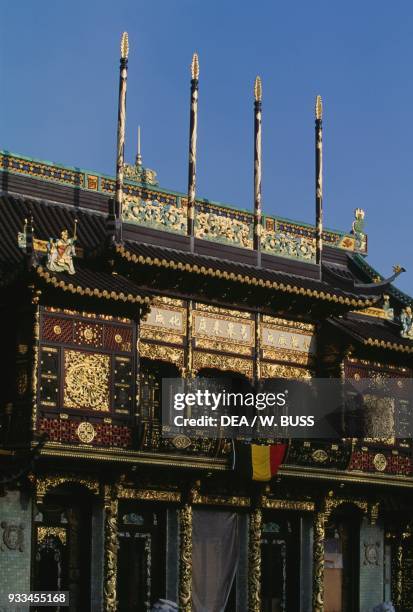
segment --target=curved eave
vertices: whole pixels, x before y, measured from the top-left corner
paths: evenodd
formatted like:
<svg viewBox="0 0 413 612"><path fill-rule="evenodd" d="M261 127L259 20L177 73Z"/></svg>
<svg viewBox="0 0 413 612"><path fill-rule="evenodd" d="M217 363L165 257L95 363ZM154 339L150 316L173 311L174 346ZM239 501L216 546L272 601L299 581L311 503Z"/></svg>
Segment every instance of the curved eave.
<svg viewBox="0 0 413 612"><path fill-rule="evenodd" d="M359 269L365 273L370 279L376 278L380 278L381 282L383 282L383 277L368 262L359 254L354 254L352 258L353 262L357 265ZM409 305L413 302L413 297L405 293L390 283L387 287L387 291L395 298L400 301L404 305Z"/></svg>
<svg viewBox="0 0 413 612"><path fill-rule="evenodd" d="M216 278L269 289L274 289L283 293L300 295L306 297L337 303L357 308L362 308L374 305L376 300L367 298L362 299L338 294L335 292L327 289L323 290L310 289L294 284L293 280L289 283L259 278L253 274L245 274L231 272L210 266L187 263L170 259L139 255L135 254L128 250L122 245L117 245L116 250L119 255L128 261L139 264L180 271Z"/></svg>
<svg viewBox="0 0 413 612"><path fill-rule="evenodd" d="M355 320L350 321L345 319L338 320L330 317L329 322L337 328L343 333L349 336L364 346L377 348L394 351L407 354L413 354L413 342L406 339L399 343L396 336L392 333L389 338L389 334L384 334L381 328L369 323L371 329L367 332L365 332L367 326L366 322L359 319L357 323L361 326L357 329L353 327Z"/></svg>
<svg viewBox="0 0 413 612"><path fill-rule="evenodd" d="M149 296L143 296L139 294L133 294L129 292L103 289L83 284L78 284L75 277L72 282L68 282L64 279L52 273L40 265L36 270L37 275L47 283L58 289L74 294L109 300L119 301L137 304L150 304L151 300Z"/></svg>
<svg viewBox="0 0 413 612"><path fill-rule="evenodd" d="M413 354L413 346L404 345L402 344L385 341L369 337L371 338L366 339L362 340L365 345L383 348L401 352Z"/></svg>

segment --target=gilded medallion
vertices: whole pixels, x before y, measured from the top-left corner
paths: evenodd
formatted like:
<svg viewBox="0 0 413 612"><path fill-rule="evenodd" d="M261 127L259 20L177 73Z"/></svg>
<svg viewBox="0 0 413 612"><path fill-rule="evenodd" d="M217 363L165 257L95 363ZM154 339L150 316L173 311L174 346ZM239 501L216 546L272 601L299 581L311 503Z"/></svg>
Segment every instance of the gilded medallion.
<svg viewBox="0 0 413 612"><path fill-rule="evenodd" d="M374 456L373 463L374 466L377 471L384 471L386 468L387 464L387 460L384 454L379 453Z"/></svg>
<svg viewBox="0 0 413 612"><path fill-rule="evenodd" d="M96 433L93 425L89 422L81 422L77 428L76 432L80 441L84 443L91 443L95 437Z"/></svg>

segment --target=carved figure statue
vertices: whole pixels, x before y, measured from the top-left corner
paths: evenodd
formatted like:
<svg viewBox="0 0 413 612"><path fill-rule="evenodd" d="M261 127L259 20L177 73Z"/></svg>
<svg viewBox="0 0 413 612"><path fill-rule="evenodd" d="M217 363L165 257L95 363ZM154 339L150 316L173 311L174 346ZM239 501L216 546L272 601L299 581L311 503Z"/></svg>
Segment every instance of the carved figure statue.
<svg viewBox="0 0 413 612"><path fill-rule="evenodd" d="M70 274L75 274L75 271L73 261L73 257L76 253L74 244L76 240L76 237L70 238L66 229L61 232L61 237L58 239L50 239L47 246L48 251L47 262L47 268L54 272L67 272Z"/></svg>
<svg viewBox="0 0 413 612"><path fill-rule="evenodd" d="M355 238L356 248L361 249L365 248L366 244L366 235L364 232L365 220L364 222L365 213L363 209L357 208L354 212L355 217L352 223L352 233Z"/></svg>
<svg viewBox="0 0 413 612"><path fill-rule="evenodd" d="M394 309L391 307L390 302L390 296L386 294L384 295L383 296L383 311L385 312L386 316L389 320L393 320L394 318Z"/></svg>
<svg viewBox="0 0 413 612"><path fill-rule="evenodd" d="M401 337L411 339L413 339L413 317L412 310L411 306L407 306L406 308L402 310L400 317L401 324L402 326Z"/></svg>

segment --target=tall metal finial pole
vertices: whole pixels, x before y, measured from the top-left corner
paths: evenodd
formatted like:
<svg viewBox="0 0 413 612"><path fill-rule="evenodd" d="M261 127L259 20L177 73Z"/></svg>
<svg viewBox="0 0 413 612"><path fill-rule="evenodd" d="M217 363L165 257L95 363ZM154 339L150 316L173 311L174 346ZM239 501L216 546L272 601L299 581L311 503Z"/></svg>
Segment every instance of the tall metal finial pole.
<svg viewBox="0 0 413 612"><path fill-rule="evenodd" d="M141 167L142 165L141 145L141 129L139 124L138 129L138 142L137 151L136 162L136 166Z"/></svg>
<svg viewBox="0 0 413 612"><path fill-rule="evenodd" d="M254 178L254 226L253 247L258 253L258 262L260 265L261 238L262 228L261 188L262 166L262 84L261 79L258 75L255 80L254 89Z"/></svg>
<svg viewBox="0 0 413 612"><path fill-rule="evenodd" d="M199 59L197 53L194 53L191 66L191 90L190 113L189 153L188 180L188 194L187 217L187 234L191 240L191 250L193 250L194 244L195 205L196 191L196 172L197 150L197 134L198 112Z"/></svg>
<svg viewBox="0 0 413 612"><path fill-rule="evenodd" d="M120 52L121 52L120 63L119 98L118 107L117 145L116 180L115 207L115 216L116 240L122 240L122 214L123 192L124 170L124 153L125 135L126 113L127 68L128 64L129 43L127 32L123 32L121 39Z"/></svg>
<svg viewBox="0 0 413 612"><path fill-rule="evenodd" d="M323 227L323 210L322 206L323 198L323 170L322 125L323 106L321 97L319 94L316 99L315 110L315 148L316 196L316 263L321 267L323 240L322 241Z"/></svg>

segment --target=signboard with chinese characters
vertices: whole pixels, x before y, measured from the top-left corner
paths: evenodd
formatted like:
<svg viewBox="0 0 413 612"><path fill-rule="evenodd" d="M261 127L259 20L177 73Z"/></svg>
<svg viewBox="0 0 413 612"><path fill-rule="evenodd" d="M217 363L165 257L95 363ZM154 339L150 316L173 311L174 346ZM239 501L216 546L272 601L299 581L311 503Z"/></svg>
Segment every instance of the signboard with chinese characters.
<svg viewBox="0 0 413 612"><path fill-rule="evenodd" d="M141 328L140 335L141 339L149 339L178 344L182 344L186 331L186 310L182 305L181 300L174 300L166 298L161 298L154 303L145 319L141 323Z"/></svg>
<svg viewBox="0 0 413 612"><path fill-rule="evenodd" d="M198 348L211 349L219 351L234 352L244 355L252 355L255 339L255 325L253 320L239 317L231 316L225 313L201 311L196 310L193 314L192 334L195 339L195 346Z"/></svg>
<svg viewBox="0 0 413 612"><path fill-rule="evenodd" d="M316 351L316 343L313 324L287 320L264 316L261 328L261 341L262 355L263 359L273 360L290 361L299 364L308 364Z"/></svg>

